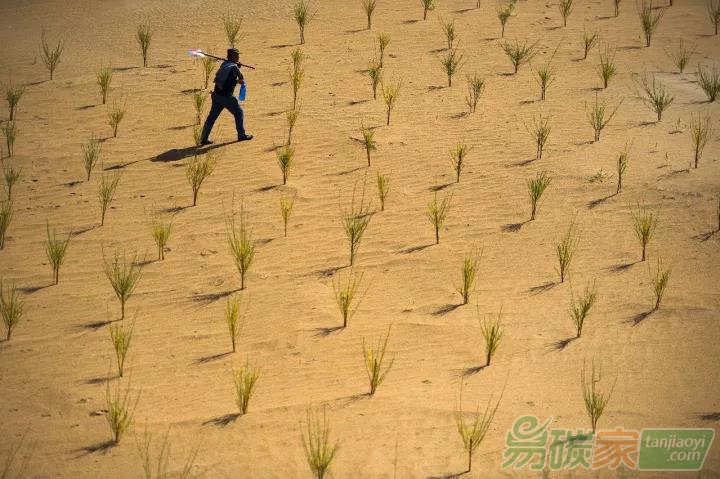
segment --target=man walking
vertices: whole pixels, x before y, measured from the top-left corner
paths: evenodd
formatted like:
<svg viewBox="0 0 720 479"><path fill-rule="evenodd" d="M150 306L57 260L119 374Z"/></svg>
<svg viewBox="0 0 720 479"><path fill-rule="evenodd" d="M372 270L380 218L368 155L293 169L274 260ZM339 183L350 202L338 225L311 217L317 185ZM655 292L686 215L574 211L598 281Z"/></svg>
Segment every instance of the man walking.
<svg viewBox="0 0 720 479"><path fill-rule="evenodd" d="M232 113L235 119L238 141L244 141L251 140L254 136L246 134L244 127L244 114L238 99L234 95L234 90L238 83L244 84L244 79L239 67L239 51L234 48L227 49L227 60L222 63L217 72L214 81L215 87L211 95L212 105L202 131L201 144L206 145L212 144L209 137L215 122L222 111L226 109Z"/></svg>

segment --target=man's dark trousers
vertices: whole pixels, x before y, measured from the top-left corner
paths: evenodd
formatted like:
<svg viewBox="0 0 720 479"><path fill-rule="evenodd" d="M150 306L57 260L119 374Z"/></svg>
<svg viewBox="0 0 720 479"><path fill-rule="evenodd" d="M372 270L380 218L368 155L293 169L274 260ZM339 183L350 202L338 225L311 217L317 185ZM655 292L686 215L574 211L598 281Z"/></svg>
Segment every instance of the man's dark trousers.
<svg viewBox="0 0 720 479"><path fill-rule="evenodd" d="M211 94L212 105L204 126L202 134L201 141L207 141L212 130L215 122L224 108L234 115L238 138L245 137L244 122L244 114L237 98L233 96L225 96L214 93Z"/></svg>

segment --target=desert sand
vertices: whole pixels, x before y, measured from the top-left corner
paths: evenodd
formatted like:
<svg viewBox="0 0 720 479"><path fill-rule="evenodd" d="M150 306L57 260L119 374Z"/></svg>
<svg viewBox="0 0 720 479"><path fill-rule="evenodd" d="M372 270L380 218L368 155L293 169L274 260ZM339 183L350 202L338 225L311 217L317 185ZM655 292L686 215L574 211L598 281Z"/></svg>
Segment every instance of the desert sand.
<svg viewBox="0 0 720 479"><path fill-rule="evenodd" d="M203 86L199 63L186 55L192 47L223 55L227 44L220 18L227 4L213 1L139 0L108 1L4 0L0 6L0 76L27 87L16 112L18 133L13 156L3 161L23 170L13 190L15 212L0 259L0 278L18 287L26 310L11 339L0 344L0 456L26 438L17 459L30 455L28 477L102 478L143 477L137 446L145 428L158 439L170 428L170 470L178 473L191 450L199 450L192 472L209 477L278 478L311 477L301 439L307 408L325 406L338 451L329 471L333 478L452 477L465 471L467 458L455 425L462 383L462 409L472 411L502 397L490 430L475 455L471 477L540 477L540 472L501 470L506 433L519 415L554 416L553 427L589 429L582 396L581 370L593 361L602 366L601 388L616 384L600 428L717 428L720 412L719 233L715 233L720 179L719 103L708 103L694 75L698 65L719 66L720 40L708 19L704 0L675 0L647 49L633 1L624 1L617 19L610 0L579 0L564 29L556 1L521 0L506 27L505 39L538 42L538 56L515 75L500 46L500 28L493 0L440 0L425 22L418 0L379 0L370 32L359 0L312 1L316 15L306 30L304 83L300 91L301 113L293 138L296 165L284 187L273 148L286 138L285 112L291 105L290 54L299 42L289 0L233 1L243 16L241 58L257 69L243 69L249 90L244 107L251 142L235 143L232 116L223 112L213 134L217 167L203 185L195 208L184 168L194 153L192 92ZM348 247L340 216L356 186L365 182L374 213L357 255L355 270L364 274L362 303L344 330L332 284L348 277ZM108 327L119 323L120 307L103 270L103 258L116 250L140 256L142 275L123 322L136 321L124 378L119 381ZM257 249L243 292L227 243L227 220L243 201ZM389 127L382 99L374 100L366 70L379 32L391 35L384 66L385 82L403 82ZM138 399L134 423L117 447L102 447L112 438L104 416L107 389L119 383ZM374 397L369 397L361 343L382 338L392 324L387 353L395 363ZM632 75L648 71L676 97L661 121L634 95ZM568 311L571 295L595 280L599 296L580 338L558 348L558 342L575 335ZM582 29L600 32L601 44L615 48L618 76L599 92L598 46L582 61ZM720 474L720 448L713 444L701 473L610 471L574 472L575 477L715 477ZM103 64L115 69L109 100L126 100L127 112L114 139L94 76ZM237 417L232 371L248 362L262 372L247 415ZM439 19L455 19L463 65L449 89L440 61L447 48ZM71 238L58 285L54 285L45 252L46 222ZM568 280L559 284L554 247L574 219L581 234ZM226 299L239 294L248 310L236 353L232 354L224 318ZM715 127L698 168L692 168L691 115L709 114ZM488 368L479 321L503 308L504 337ZM467 306L456 291L464 256L475 248L483 250L475 289ZM596 143L585 113L596 95L621 108ZM640 204L660 215L643 263L631 216ZM159 212L175 213L165 261L157 261L149 217ZM439 199L452 192L452 206L437 246L425 211L436 189ZM66 47L52 82L40 59L40 38L43 27L51 43L63 39ZM552 131L542 159L535 160L535 144L525 128L540 111L551 118ZM97 193L100 176L121 174L118 190L102 228ZM531 222L526 181L543 170L553 180ZM673 268L666 296L656 312L650 277L658 258ZM81 147L93 133L102 138L102 163L85 182ZM532 71L547 62L555 49L556 80L541 103ZM684 74L679 74L666 53L682 38L698 46ZM477 72L487 83L475 114L467 114L465 76ZM149 18L155 33L145 69L134 35L138 19ZM447 152L460 140L473 147L457 185ZM377 145L369 168L358 140L360 124L374 128ZM615 195L615 160L626 144L632 144L621 194ZM391 191L381 213L375 187L376 172L389 175ZM278 201L295 195L297 200L285 239ZM609 176L602 182L587 180L601 169ZM566 470L548 477L571 477Z"/></svg>

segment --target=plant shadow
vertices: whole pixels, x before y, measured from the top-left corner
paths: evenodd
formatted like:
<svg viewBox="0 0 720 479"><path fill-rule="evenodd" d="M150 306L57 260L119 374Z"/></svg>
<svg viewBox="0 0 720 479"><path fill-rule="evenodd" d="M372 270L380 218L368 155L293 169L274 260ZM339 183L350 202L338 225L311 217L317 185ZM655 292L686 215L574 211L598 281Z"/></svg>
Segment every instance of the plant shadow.
<svg viewBox="0 0 720 479"><path fill-rule="evenodd" d="M441 90L445 88L447 88L443 85L431 85L427 87L427 91L431 92L434 91Z"/></svg>
<svg viewBox="0 0 720 479"><path fill-rule="evenodd" d="M368 399L371 397L369 392L361 393L337 399L343 402L343 406L346 407L359 401L364 399Z"/></svg>
<svg viewBox="0 0 720 479"><path fill-rule="evenodd" d="M104 171L109 171L123 169L127 167L140 162L144 160L132 160L134 161L130 161L109 166L105 168L104 167Z"/></svg>
<svg viewBox="0 0 720 479"><path fill-rule="evenodd" d="M713 231L709 231L692 237L692 239L698 240L702 242L708 241L711 238L717 233L718 233L718 229Z"/></svg>
<svg viewBox="0 0 720 479"><path fill-rule="evenodd" d="M197 294L191 298L195 302L209 304L231 295L241 290L239 289L233 289L224 291L208 293Z"/></svg>
<svg viewBox="0 0 720 479"><path fill-rule="evenodd" d="M622 272L627 270L636 264L637 264L637 260L636 262L623 263L619 263L606 268L610 271L616 273Z"/></svg>
<svg viewBox="0 0 720 479"><path fill-rule="evenodd" d="M106 320L102 321L96 321L82 324L77 327L81 329L97 330L102 328L115 322L120 320Z"/></svg>
<svg viewBox="0 0 720 479"><path fill-rule="evenodd" d="M113 379L109 376L105 375L107 376L101 376L88 379L84 382L85 384L90 385L94 385L107 383Z"/></svg>
<svg viewBox="0 0 720 479"><path fill-rule="evenodd" d="M446 315L462 306L462 304L453 304L449 303L436 308L431 314L434 316L442 316Z"/></svg>
<svg viewBox="0 0 720 479"><path fill-rule="evenodd" d="M719 421L720 419L720 412L705 412L703 413L697 413L697 418L704 421Z"/></svg>
<svg viewBox="0 0 720 479"><path fill-rule="evenodd" d="M81 456L90 455L90 454L99 453L105 454L112 448L116 445L113 440L106 441L94 444L82 448L77 451L82 453Z"/></svg>
<svg viewBox="0 0 720 479"><path fill-rule="evenodd" d="M330 267L318 270L312 274L317 275L323 278L331 277L333 276L338 272L346 267L347 266L333 266L335 267Z"/></svg>
<svg viewBox="0 0 720 479"><path fill-rule="evenodd" d="M464 369L461 376L466 378L472 376L481 372L489 366L486 364L484 365L471 367Z"/></svg>
<svg viewBox="0 0 720 479"><path fill-rule="evenodd" d="M638 325L644 321L651 315L655 312L655 309L650 309L652 310L645 311L637 314L631 318L625 321L627 323L632 323L633 327Z"/></svg>
<svg viewBox="0 0 720 479"><path fill-rule="evenodd" d="M402 22L404 24L414 24L419 22L419 20L415 19L409 19Z"/></svg>
<svg viewBox="0 0 720 479"><path fill-rule="evenodd" d="M18 291L28 295L49 287L53 285L51 284L45 284L47 285L35 286L30 286L26 287L18 288Z"/></svg>
<svg viewBox="0 0 720 479"><path fill-rule="evenodd" d="M355 105L367 103L370 100L366 99L361 99L363 100L352 100L347 102L347 105L350 106L355 106Z"/></svg>
<svg viewBox="0 0 720 479"><path fill-rule="evenodd" d="M99 225L95 224L83 228L78 230L73 230L70 234L71 237L76 237L93 230L99 227Z"/></svg>
<svg viewBox="0 0 720 479"><path fill-rule="evenodd" d="M460 119L468 117L470 113L467 111L464 111L457 113L450 116L451 119Z"/></svg>
<svg viewBox="0 0 720 479"><path fill-rule="evenodd" d="M399 251L398 252L398 253L403 254L410 254L421 251L432 246L432 244L427 244L425 245L420 245L406 248Z"/></svg>
<svg viewBox="0 0 720 479"><path fill-rule="evenodd" d="M529 158L531 159L523 160L519 161L519 162L512 163L508 166L517 167L523 167L528 165L532 163L537 159L534 158Z"/></svg>
<svg viewBox="0 0 720 479"><path fill-rule="evenodd" d="M512 223L506 224L501 227L501 231L504 232L519 232L525 224L526 224L531 220L527 220L522 222L516 223Z"/></svg>
<svg viewBox="0 0 720 479"><path fill-rule="evenodd" d="M315 337L326 337L336 332L344 329L344 327L342 326L336 326L332 327L326 327L316 328L315 331Z"/></svg>
<svg viewBox="0 0 720 479"><path fill-rule="evenodd" d="M614 193L601 198L599 198L591 201L587 204L588 209L592 209L600 205L617 195L617 193Z"/></svg>
<svg viewBox="0 0 720 479"><path fill-rule="evenodd" d="M534 286L528 289L527 292L536 295L550 290L559 284L553 281L549 281L536 286Z"/></svg>
<svg viewBox="0 0 720 479"><path fill-rule="evenodd" d="M561 351L568 347L570 343L577 339L577 337L570 337L564 339L558 340L553 343L552 344L552 348L556 351Z"/></svg>
<svg viewBox="0 0 720 479"><path fill-rule="evenodd" d="M211 362L216 361L230 355L232 353L229 351L227 352L219 353L198 358L195 362L195 364L205 364Z"/></svg>
<svg viewBox="0 0 720 479"><path fill-rule="evenodd" d="M225 414L208 420L202 423L203 426L212 425L218 427L225 427L235 422L242 415L239 413L228 413L230 414Z"/></svg>
<svg viewBox="0 0 720 479"><path fill-rule="evenodd" d="M432 192L436 192L441 191L453 185L455 183L453 182L443 184L430 186L428 190Z"/></svg>

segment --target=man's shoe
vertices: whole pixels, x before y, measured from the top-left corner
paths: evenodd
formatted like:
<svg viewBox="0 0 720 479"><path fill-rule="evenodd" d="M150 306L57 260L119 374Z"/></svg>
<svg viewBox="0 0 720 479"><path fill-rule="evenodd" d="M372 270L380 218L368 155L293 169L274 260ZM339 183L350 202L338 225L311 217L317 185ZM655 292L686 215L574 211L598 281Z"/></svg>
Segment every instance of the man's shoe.
<svg viewBox="0 0 720 479"><path fill-rule="evenodd" d="M251 140L253 137L253 135L250 135L246 134L246 135L238 137L238 142L247 141Z"/></svg>
<svg viewBox="0 0 720 479"><path fill-rule="evenodd" d="M204 140L203 142L202 140L200 144L203 146L209 145L213 144L213 142L209 140Z"/></svg>

